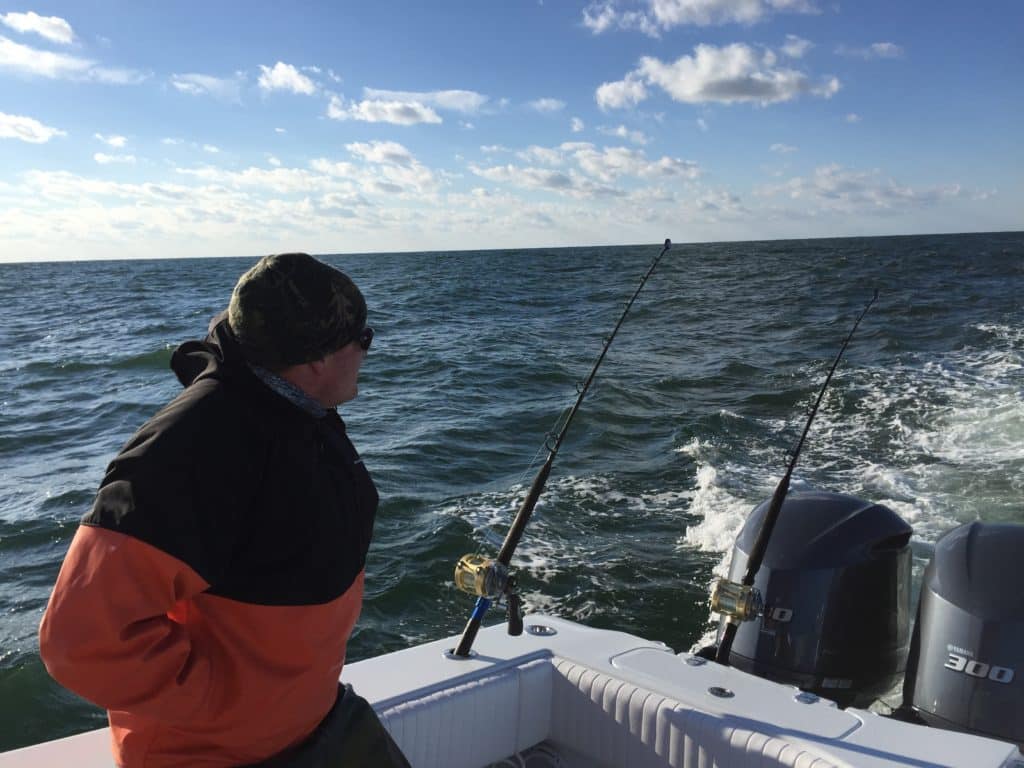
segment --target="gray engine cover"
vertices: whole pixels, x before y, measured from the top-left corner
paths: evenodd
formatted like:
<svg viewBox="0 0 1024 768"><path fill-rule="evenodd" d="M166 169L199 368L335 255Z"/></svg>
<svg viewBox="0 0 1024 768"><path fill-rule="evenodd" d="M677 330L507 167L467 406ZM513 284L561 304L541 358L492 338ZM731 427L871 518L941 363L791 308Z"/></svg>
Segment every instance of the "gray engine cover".
<svg viewBox="0 0 1024 768"><path fill-rule="evenodd" d="M1024 744L1024 585L1020 570L1024 560L1024 525L971 522L949 532L937 542L934 556L925 573L904 688L904 701L928 724Z"/></svg>

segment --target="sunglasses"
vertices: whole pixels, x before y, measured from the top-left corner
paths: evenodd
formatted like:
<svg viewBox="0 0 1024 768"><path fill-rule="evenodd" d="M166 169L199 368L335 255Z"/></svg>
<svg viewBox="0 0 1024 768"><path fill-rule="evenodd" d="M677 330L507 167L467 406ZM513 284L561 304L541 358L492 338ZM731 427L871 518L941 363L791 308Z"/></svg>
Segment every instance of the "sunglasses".
<svg viewBox="0 0 1024 768"><path fill-rule="evenodd" d="M372 343L374 336L374 332L373 328L369 326L365 326L358 335L356 340L363 351L368 351Z"/></svg>

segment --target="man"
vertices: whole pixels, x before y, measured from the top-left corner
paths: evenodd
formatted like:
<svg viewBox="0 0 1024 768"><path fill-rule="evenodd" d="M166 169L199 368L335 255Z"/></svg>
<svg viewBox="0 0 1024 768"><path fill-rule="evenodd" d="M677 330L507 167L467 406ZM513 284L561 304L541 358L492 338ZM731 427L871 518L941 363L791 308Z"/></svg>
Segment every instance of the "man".
<svg viewBox="0 0 1024 768"><path fill-rule="evenodd" d="M334 408L356 396L358 372L373 338L362 294L345 274L303 253L266 256L237 281L227 312L215 318L205 342L187 342L175 351L170 365L186 389L136 433L109 466L93 506L73 538L40 628L40 653L51 675L65 686L108 710L115 758L119 766L262 766L408 765L365 701L338 684L347 642L361 608L364 566L378 501L377 491Z"/></svg>

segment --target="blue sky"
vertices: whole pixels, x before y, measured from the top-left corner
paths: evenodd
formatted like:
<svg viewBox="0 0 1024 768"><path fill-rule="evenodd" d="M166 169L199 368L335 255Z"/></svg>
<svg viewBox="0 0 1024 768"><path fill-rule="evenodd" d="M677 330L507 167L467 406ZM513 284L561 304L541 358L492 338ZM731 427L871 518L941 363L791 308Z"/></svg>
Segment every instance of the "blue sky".
<svg viewBox="0 0 1024 768"><path fill-rule="evenodd" d="M950 2L831 2L827 0L643 0L402 3L50 2L4 6L0 0L0 260L255 255L289 249L320 253L521 247L657 242L668 236L679 242L1024 229L1024 5L1017 0L976 5Z"/></svg>

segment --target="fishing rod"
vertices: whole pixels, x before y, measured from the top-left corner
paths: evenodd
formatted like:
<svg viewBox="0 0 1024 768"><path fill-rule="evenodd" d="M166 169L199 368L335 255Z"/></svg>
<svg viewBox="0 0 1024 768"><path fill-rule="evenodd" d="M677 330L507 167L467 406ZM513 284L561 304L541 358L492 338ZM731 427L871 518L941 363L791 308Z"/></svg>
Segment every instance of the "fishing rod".
<svg viewBox="0 0 1024 768"><path fill-rule="evenodd" d="M661 259L671 246L671 241L666 238L663 248L643 277L611 333L606 339L603 348L564 423L552 443L550 434L545 442L548 453L547 459L537 474L517 513L496 559L492 562L481 555L465 555L455 567L455 583L459 589L477 597L477 602L453 655L467 657L486 613L493 602L503 597L507 599L509 635L519 635L522 631L521 600L518 594L516 578L509 573L510 561L528 523L550 473L554 461L568 428L580 406L611 344L634 302Z"/></svg>
<svg viewBox="0 0 1024 768"><path fill-rule="evenodd" d="M769 540L778 518L790 484L790 479L813 421L834 373L846 349L863 318L878 297L877 288L873 296L861 312L835 358L815 401L801 435L794 449L787 469L774 492L767 511L750 552L744 576L740 583L721 578L716 584L711 597L711 610L726 617L726 623L722 638L716 652L715 659L719 664L728 665L730 652L739 624L756 618L763 612L763 598L753 584L766 552Z"/></svg>

